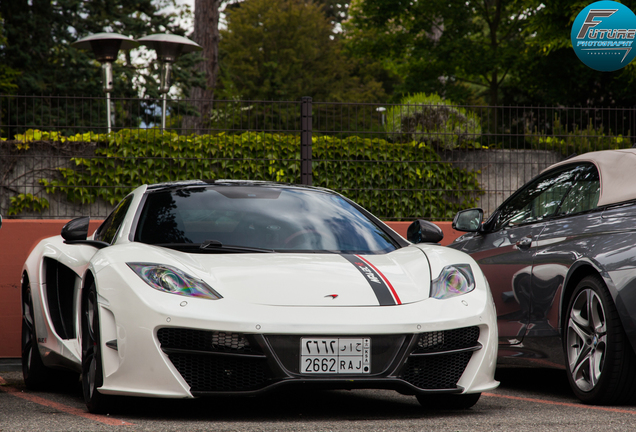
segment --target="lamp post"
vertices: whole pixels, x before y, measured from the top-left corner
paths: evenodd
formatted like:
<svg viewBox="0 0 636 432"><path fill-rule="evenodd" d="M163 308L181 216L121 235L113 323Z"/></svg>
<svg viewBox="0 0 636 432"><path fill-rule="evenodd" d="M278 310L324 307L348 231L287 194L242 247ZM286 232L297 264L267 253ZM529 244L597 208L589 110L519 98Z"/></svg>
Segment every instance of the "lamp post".
<svg viewBox="0 0 636 432"><path fill-rule="evenodd" d="M381 122L382 126L384 126L385 120L385 116L384 111L385 113L386 109L385 107L379 107L375 110L380 113L381 113Z"/></svg>
<svg viewBox="0 0 636 432"><path fill-rule="evenodd" d="M170 76L172 65L178 58L182 54L199 51L203 49L196 43L187 38L181 36L169 34L154 34L138 39L138 42L149 47L157 52L157 56L160 63L160 86L159 90L162 95L162 130L165 130L166 123L167 95L171 87L170 80Z"/></svg>
<svg viewBox="0 0 636 432"><path fill-rule="evenodd" d="M128 50L136 47L140 44L132 39L123 35L115 33L99 33L90 35L77 41L71 45L78 49L92 50L102 66L102 76L103 90L106 94L107 102L107 132L111 133L111 112L110 93L113 89L113 71L112 64L117 58L120 49Z"/></svg>

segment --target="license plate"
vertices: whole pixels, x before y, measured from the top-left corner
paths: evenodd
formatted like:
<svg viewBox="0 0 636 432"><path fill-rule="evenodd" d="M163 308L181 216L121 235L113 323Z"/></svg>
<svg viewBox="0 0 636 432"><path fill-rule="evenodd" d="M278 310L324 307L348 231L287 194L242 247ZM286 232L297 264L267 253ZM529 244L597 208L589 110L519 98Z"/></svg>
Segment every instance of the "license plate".
<svg viewBox="0 0 636 432"><path fill-rule="evenodd" d="M371 338L301 338L301 342L300 355L301 359L300 370L302 374L370 374L371 370Z"/></svg>

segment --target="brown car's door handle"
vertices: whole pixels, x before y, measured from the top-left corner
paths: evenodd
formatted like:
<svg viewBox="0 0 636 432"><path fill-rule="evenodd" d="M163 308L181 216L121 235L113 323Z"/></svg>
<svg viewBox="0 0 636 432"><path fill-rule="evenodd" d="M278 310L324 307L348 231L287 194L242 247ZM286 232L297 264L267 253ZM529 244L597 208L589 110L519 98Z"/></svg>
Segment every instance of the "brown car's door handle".
<svg viewBox="0 0 636 432"><path fill-rule="evenodd" d="M525 237L516 242L516 246L520 249L527 249L531 246L532 242L532 237L530 236L526 236L528 237Z"/></svg>

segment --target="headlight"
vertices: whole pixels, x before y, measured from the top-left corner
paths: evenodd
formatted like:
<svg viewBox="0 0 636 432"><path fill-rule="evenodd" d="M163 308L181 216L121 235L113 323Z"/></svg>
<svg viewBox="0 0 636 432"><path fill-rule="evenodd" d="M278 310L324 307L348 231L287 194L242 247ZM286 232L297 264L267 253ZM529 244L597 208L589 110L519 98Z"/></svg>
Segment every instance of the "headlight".
<svg viewBox="0 0 636 432"><path fill-rule="evenodd" d="M444 299L465 294L471 292L475 287L475 280L469 264L456 264L444 267L438 278L432 281L431 288L431 297L439 299Z"/></svg>
<svg viewBox="0 0 636 432"><path fill-rule="evenodd" d="M151 287L160 291L184 296L210 299L217 300L223 298L215 290L202 280L191 276L180 270L174 267L160 264L144 263L127 263L128 266Z"/></svg>

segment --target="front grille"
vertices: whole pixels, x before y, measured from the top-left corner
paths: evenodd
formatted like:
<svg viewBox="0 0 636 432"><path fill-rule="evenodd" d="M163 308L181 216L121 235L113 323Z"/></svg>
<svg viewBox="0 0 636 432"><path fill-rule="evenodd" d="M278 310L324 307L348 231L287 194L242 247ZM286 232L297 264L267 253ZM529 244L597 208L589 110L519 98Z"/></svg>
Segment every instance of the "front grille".
<svg viewBox="0 0 636 432"><path fill-rule="evenodd" d="M201 392L224 392L257 390L264 387L270 377L269 371L264 358L241 358L237 356L221 356L186 354L169 354L170 360L188 384L192 393Z"/></svg>
<svg viewBox="0 0 636 432"><path fill-rule="evenodd" d="M237 392L257 390L266 386L271 375L266 358L259 346L255 343L250 343L250 338L240 333L201 330L178 328L160 328L157 333L161 348L189 386L192 393L203 392Z"/></svg>
<svg viewBox="0 0 636 432"><path fill-rule="evenodd" d="M482 347L478 341L480 334L479 326L470 327L457 329L422 333L418 337L416 345L408 359L402 374L404 380L421 389L456 389L458 382L471 358L474 351Z"/></svg>
<svg viewBox="0 0 636 432"><path fill-rule="evenodd" d="M260 348L251 344L243 334L236 333L177 328L162 328L158 330L157 336L161 345L162 349L176 349L196 351L202 351L249 354L262 354Z"/></svg>
<svg viewBox="0 0 636 432"><path fill-rule="evenodd" d="M405 369L402 375L403 379L416 387L423 389L453 389L457 388L457 383L464 371L472 355L472 352L462 352L458 353L446 354L427 356L410 357L407 362Z"/></svg>
<svg viewBox="0 0 636 432"><path fill-rule="evenodd" d="M419 338L416 350L413 352L419 354L427 353L444 352L462 349L472 348L479 346L478 341L480 333L479 327L470 327L451 330L422 333Z"/></svg>

